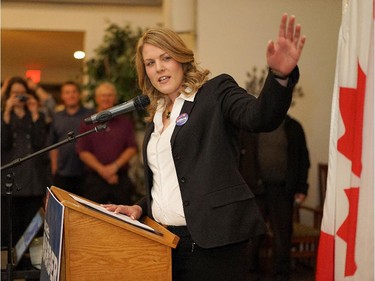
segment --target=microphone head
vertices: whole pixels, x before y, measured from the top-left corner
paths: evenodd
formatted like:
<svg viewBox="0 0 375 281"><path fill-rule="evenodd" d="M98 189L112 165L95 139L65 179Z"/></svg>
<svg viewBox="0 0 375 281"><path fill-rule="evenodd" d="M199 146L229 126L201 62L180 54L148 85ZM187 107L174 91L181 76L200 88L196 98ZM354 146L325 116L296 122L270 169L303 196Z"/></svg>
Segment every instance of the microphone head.
<svg viewBox="0 0 375 281"><path fill-rule="evenodd" d="M144 109L150 104L150 100L148 96L146 95L140 95L136 97L135 97L134 101L134 105L135 109L139 110L140 109Z"/></svg>

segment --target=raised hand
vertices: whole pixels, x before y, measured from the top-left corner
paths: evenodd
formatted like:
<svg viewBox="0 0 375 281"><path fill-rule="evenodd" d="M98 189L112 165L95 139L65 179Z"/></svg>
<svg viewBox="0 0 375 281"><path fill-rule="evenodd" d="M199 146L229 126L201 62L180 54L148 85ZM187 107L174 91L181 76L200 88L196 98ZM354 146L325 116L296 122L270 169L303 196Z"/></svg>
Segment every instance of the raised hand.
<svg viewBox="0 0 375 281"><path fill-rule="evenodd" d="M281 20L278 37L275 43L272 39L268 42L267 51L266 58L267 56L267 63L270 68L281 76L285 76L289 75L297 64L302 53L302 52L306 39L305 35L301 36L301 26L298 24L295 25L295 18L293 15L289 17L289 23L288 20L288 16L285 12L282 17Z"/></svg>

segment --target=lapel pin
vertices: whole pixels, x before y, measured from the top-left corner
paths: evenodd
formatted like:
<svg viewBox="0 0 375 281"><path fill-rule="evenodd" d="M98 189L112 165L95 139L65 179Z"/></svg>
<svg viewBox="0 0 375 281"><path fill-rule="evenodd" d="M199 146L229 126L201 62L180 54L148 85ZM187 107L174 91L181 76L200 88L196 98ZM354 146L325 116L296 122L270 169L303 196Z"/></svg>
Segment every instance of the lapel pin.
<svg viewBox="0 0 375 281"><path fill-rule="evenodd" d="M176 120L176 125L179 126L183 126L187 121L189 117L187 113L182 113L181 116L180 114Z"/></svg>

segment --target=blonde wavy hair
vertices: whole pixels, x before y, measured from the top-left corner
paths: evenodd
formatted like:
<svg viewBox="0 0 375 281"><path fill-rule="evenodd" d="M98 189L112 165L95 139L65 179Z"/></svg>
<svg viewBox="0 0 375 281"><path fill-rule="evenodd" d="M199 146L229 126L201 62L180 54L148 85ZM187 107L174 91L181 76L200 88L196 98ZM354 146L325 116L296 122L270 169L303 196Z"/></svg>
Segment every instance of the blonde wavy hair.
<svg viewBox="0 0 375 281"><path fill-rule="evenodd" d="M135 63L138 79L138 85L142 92L150 98L150 104L147 109L148 109L149 115L145 120L149 122L153 120L157 107L157 102L160 98L165 100L166 97L153 86L146 73L142 52L144 44L149 44L159 48L168 53L173 59L182 64L183 72L184 72L183 85L184 93L188 95L196 92L208 79L210 72L209 70L200 68L195 60L193 51L189 49L177 33L167 28L154 28L146 31L144 35L139 39L135 57ZM192 91L188 93L185 90L188 86Z"/></svg>

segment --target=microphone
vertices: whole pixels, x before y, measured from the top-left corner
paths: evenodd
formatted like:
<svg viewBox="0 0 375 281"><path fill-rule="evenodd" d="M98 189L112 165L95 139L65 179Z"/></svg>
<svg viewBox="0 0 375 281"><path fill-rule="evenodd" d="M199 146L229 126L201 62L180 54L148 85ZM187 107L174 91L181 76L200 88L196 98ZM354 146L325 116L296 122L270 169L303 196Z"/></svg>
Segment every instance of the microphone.
<svg viewBox="0 0 375 281"><path fill-rule="evenodd" d="M101 123L106 122L116 116L130 112L134 110L145 109L146 106L150 104L150 101L148 96L144 95L139 95L129 101L123 103L106 110L100 112L84 119L85 124Z"/></svg>

